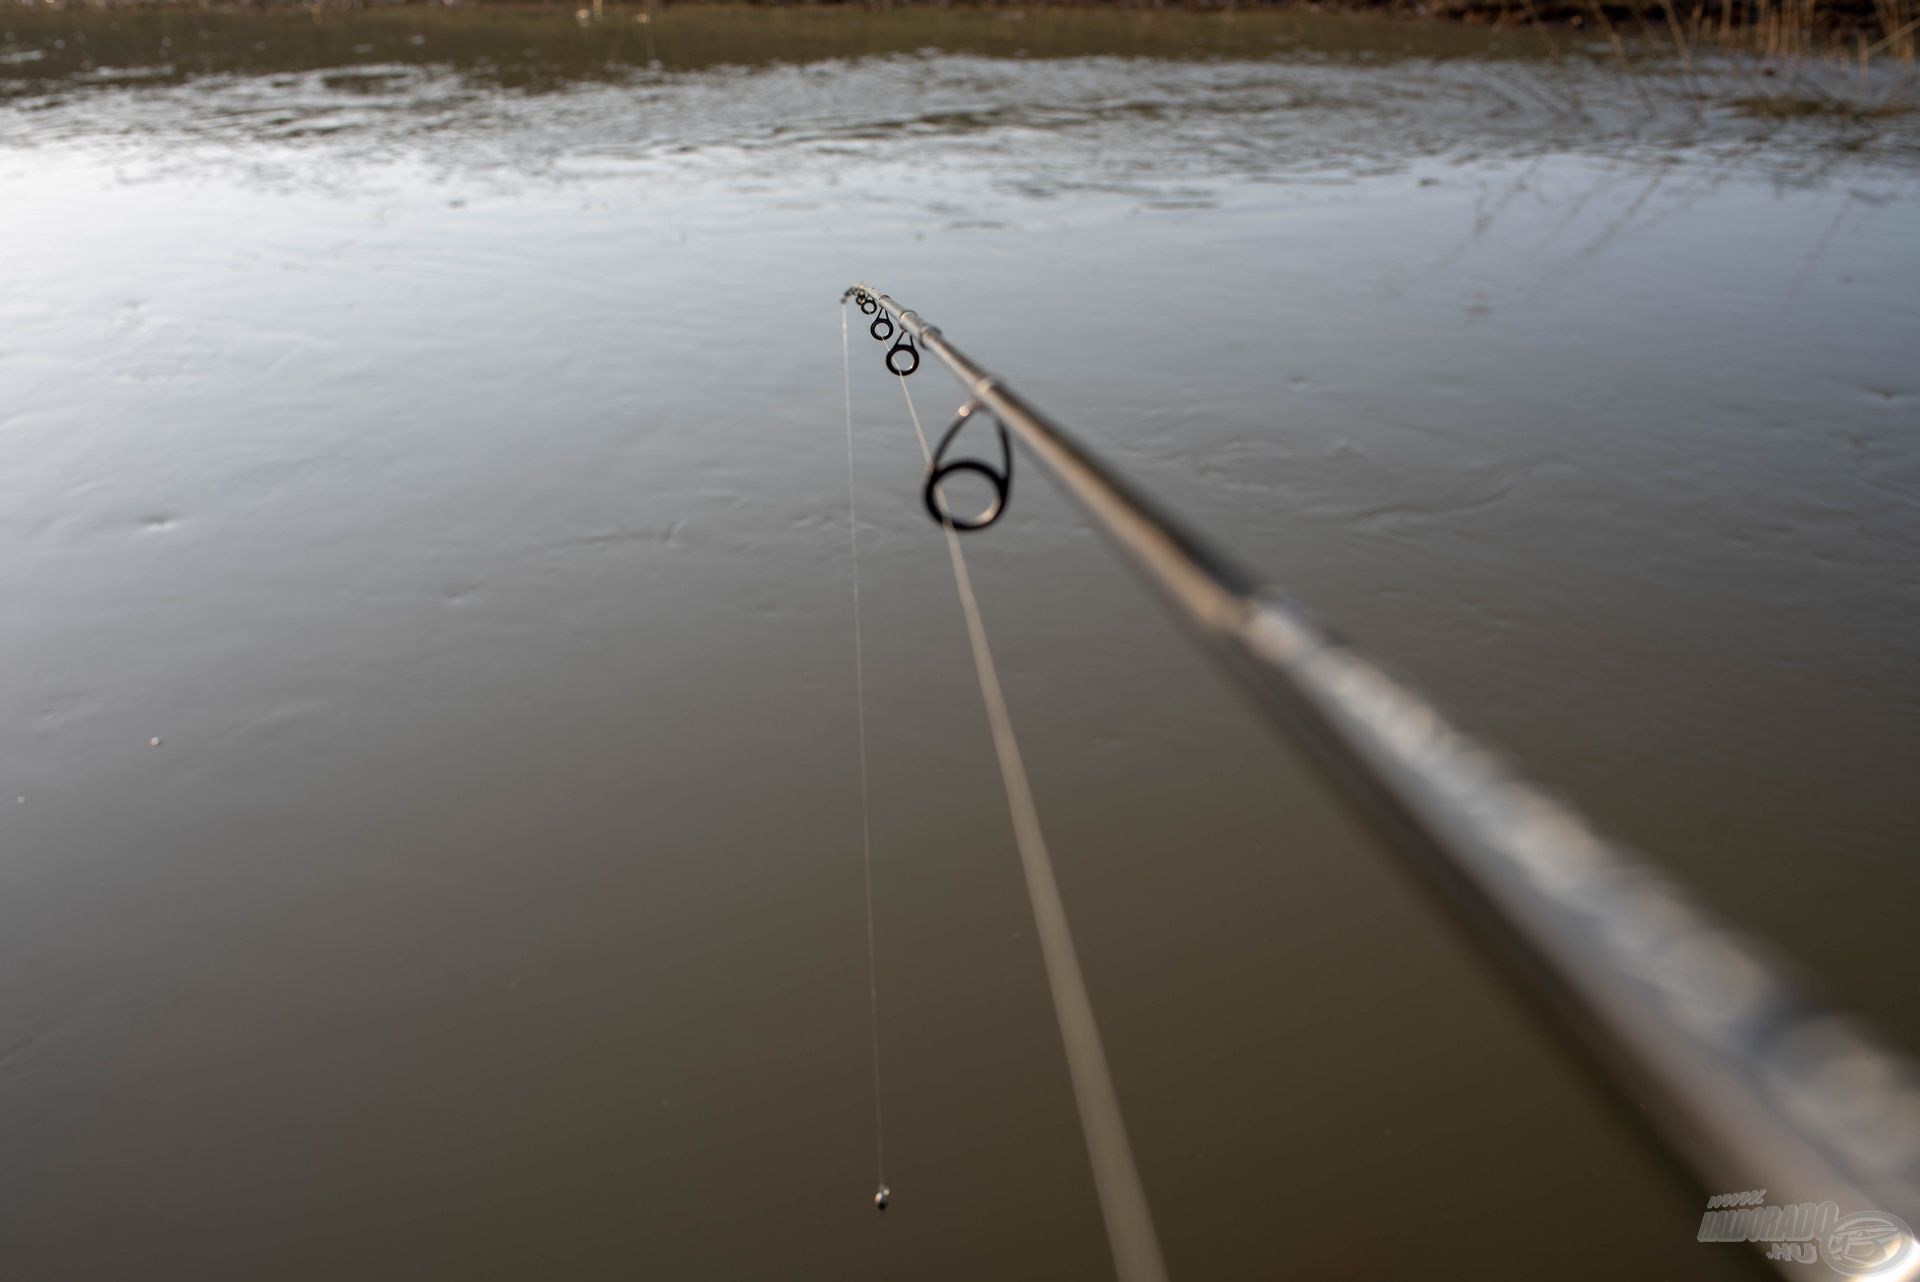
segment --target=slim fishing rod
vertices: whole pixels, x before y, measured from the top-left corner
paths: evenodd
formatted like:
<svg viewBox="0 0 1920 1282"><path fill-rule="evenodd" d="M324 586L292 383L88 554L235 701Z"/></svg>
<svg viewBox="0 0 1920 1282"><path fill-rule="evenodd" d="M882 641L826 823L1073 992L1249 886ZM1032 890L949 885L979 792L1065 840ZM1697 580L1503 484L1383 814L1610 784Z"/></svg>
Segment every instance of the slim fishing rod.
<svg viewBox="0 0 1920 1282"><path fill-rule="evenodd" d="M924 486L929 511L958 531L988 527L1004 513L1013 482L1010 431L1237 681L1289 743L1299 746L1457 925L1615 1087L1626 1110L1644 1119L1720 1205L1753 1208L1703 1216L1700 1240L1769 1242L1774 1260L1811 1260L1813 1244L1839 1273L1888 1279L1920 1279L1920 1250L1909 1226L1920 1220L1920 1073L1861 1026L1820 999L1767 950L1725 924L1643 859L1597 834L1581 816L1519 777L1416 694L1312 622L1302 610L1163 511L1081 443L892 297L859 283L847 290L887 348L887 370L906 378L929 352L960 382L967 398L930 462ZM995 421L1002 463L945 457L970 416L983 410ZM962 472L988 481L995 497L980 516L950 516L939 487Z"/></svg>

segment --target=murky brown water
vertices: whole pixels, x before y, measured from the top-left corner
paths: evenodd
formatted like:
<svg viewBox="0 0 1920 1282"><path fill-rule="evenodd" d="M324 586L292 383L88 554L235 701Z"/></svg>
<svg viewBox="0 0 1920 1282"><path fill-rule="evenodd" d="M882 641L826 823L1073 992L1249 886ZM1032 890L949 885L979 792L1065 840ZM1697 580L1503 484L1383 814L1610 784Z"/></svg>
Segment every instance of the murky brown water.
<svg viewBox="0 0 1920 1282"><path fill-rule="evenodd" d="M1276 16L714 13L568 15L413 10L357 17L0 14L0 655L0 1276L44 1278L1101 1278L1107 1257L942 543L918 509L919 452L871 343L854 347L891 1212L875 1216L836 297L857 276L888 287L1294 594L1913 1045L1920 621L1920 137L1912 120L1756 119L1745 69L1709 63L1699 111L1679 70L1644 54L1629 77L1570 41L1557 65L1526 34ZM1748 1259L1692 1240L1700 1204L1523 1016L1031 472L1007 521L968 544L1149 1193L1176 1277L1734 1276ZM915 381L929 414L956 398L933 369ZM1893 71L1821 91L1884 96Z"/></svg>

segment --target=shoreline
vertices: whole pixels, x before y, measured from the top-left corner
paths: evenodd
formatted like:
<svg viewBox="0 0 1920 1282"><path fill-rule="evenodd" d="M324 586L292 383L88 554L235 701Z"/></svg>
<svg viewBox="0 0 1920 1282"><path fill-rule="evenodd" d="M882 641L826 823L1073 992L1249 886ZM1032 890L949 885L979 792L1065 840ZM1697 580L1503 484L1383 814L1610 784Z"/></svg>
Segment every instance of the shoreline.
<svg viewBox="0 0 1920 1282"><path fill-rule="evenodd" d="M575 21L584 26L730 30L735 39L746 30L776 58L821 44L830 25L866 29L856 40L889 44L880 27L918 24L924 37L1025 56L1057 45L1202 58L1245 45L1251 24L1278 23L1320 27L1322 37L1348 23L1334 43L1369 47L1389 57L1418 43L1424 56L1548 59L1598 55L1628 64L1648 57L1673 59L1692 76L1694 56L1737 58L1762 77L1818 63L1866 81L1875 64L1896 63L1911 81L1920 41L1920 0L1606 0L1120 0L1111 4L1084 0L961 0L801 0L316 0L0 0L0 21L27 28L126 20L132 24L193 18L214 22L300 17L337 22Z"/></svg>
<svg viewBox="0 0 1920 1282"><path fill-rule="evenodd" d="M1893 45L1910 44L1920 12L1920 0L1652 0L1324 0L879 0L588 0L591 13L642 11L653 13L731 8L797 13L929 11L1014 17L1029 12L1230 17L1239 14L1373 15L1398 20L1430 20L1518 29L1536 25L1574 27L1623 21L1636 24L1637 17L1656 17L1669 32L1735 35L1775 28L1834 35L1859 35ZM0 0L0 13L208 12L213 13L301 12L330 13L420 9L581 12L579 0L253 0L249 3L211 3L206 0Z"/></svg>

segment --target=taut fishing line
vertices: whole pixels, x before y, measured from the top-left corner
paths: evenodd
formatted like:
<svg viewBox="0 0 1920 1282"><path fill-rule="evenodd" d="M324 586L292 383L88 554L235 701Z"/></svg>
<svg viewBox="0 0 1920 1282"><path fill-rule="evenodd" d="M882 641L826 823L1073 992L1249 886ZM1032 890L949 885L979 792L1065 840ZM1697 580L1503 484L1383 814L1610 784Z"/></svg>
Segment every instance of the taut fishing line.
<svg viewBox="0 0 1920 1282"><path fill-rule="evenodd" d="M1000 474L982 463L945 464L945 452L979 402L969 399L935 450L929 444L905 379L918 368L919 356L903 323L885 360L898 379L927 470L925 501L944 532L1025 879L1103 1220L1120 1282L1166 1282L1166 1271L1052 865L958 532L992 525L1004 511L1012 473L1011 449L1004 428L996 421L1004 458ZM953 516L938 483L963 469L984 475L995 488L995 502L984 515L970 520ZM869 295L855 295L863 313L876 316L869 333L879 342L895 337L895 326ZM851 477L851 397L846 315L842 302L843 367ZM885 1209L885 1184L875 1202Z"/></svg>

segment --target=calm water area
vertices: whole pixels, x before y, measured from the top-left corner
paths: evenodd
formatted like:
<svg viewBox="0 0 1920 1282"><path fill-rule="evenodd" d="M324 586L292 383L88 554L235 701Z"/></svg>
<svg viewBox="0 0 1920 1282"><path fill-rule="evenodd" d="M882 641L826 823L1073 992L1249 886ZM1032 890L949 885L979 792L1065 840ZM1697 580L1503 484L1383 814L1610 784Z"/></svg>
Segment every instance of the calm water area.
<svg viewBox="0 0 1920 1282"><path fill-rule="evenodd" d="M1103 1279L1111 1268L943 540L920 506L921 455L879 346L854 329L852 365L889 1211L877 1217L838 296L862 278L898 296L1240 558L1910 1049L1920 1048L1912 924L1920 885L1920 116L1854 110L1904 93L1899 65L1789 69L1603 37L1300 13L418 8L342 13L0 9L0 1277L25 1279L684 1278ZM1032 467L1003 521L965 544L1168 1263L1177 1279L1761 1277L1744 1250L1694 1241L1702 1199L1456 936L1298 755L1277 740ZM923 416L943 424L962 394L933 364L910 382Z"/></svg>

